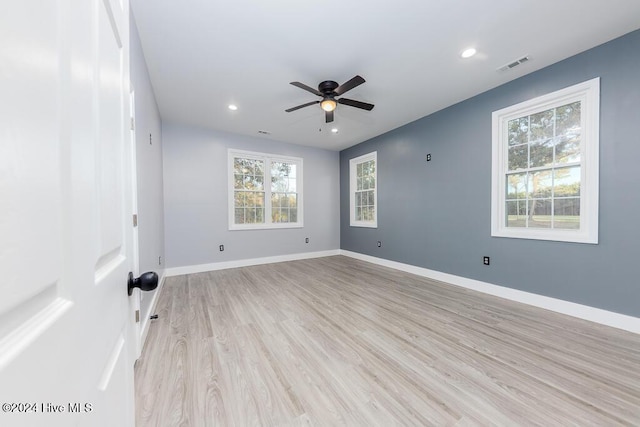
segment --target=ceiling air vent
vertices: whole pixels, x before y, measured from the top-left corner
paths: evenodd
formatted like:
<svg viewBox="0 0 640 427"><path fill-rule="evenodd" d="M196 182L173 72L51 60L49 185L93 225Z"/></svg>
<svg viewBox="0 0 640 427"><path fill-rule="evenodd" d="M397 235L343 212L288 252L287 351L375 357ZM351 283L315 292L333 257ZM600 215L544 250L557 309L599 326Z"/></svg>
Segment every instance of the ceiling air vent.
<svg viewBox="0 0 640 427"><path fill-rule="evenodd" d="M505 65L498 68L497 71L505 71L516 67L530 60L530 56L524 56L511 62Z"/></svg>

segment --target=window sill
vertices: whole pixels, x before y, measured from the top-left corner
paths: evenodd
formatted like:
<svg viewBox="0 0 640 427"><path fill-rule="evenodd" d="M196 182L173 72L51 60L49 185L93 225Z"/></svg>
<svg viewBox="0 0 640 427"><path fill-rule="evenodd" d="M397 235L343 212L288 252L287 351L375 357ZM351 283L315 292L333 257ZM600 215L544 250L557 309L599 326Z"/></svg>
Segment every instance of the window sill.
<svg viewBox="0 0 640 427"><path fill-rule="evenodd" d="M497 230L493 230L491 234L492 237L512 238L532 240L539 240L563 242L587 244L598 244L597 234L595 237L585 232L580 232L573 230L565 230L553 229L555 230L544 229L534 230L530 229L522 230L524 229L502 228Z"/></svg>
<svg viewBox="0 0 640 427"><path fill-rule="evenodd" d="M228 230L231 231L256 230L267 230L282 229L303 228L303 223L296 223L294 224L268 224L270 225L263 224L259 224L245 225L241 226L239 225L235 225L229 226Z"/></svg>
<svg viewBox="0 0 640 427"><path fill-rule="evenodd" d="M351 222L350 225L352 227L371 228L377 228L377 223L365 223L355 222Z"/></svg>

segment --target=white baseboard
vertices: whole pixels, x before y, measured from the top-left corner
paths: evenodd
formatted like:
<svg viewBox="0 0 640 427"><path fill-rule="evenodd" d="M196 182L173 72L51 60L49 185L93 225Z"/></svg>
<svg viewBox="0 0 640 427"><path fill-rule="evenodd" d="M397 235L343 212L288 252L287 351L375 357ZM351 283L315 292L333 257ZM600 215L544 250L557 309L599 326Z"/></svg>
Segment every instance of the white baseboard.
<svg viewBox="0 0 640 427"><path fill-rule="evenodd" d="M640 335L640 318L626 315L558 299L518 290L497 285L411 265L344 250L333 250L240 260L170 268L166 269L163 278L167 277L233 268L330 256L342 255L402 271L503 298L556 312L635 333ZM147 335L149 322L147 317L143 326L142 339L143 346ZM154 295L151 312L155 309L160 287Z"/></svg>
<svg viewBox="0 0 640 427"><path fill-rule="evenodd" d="M626 315L558 299L500 286L476 280L402 263L344 250L339 250L340 254L346 256L428 278L492 295L579 318L601 324L635 333L640 334L640 318Z"/></svg>
<svg viewBox="0 0 640 427"><path fill-rule="evenodd" d="M140 346L140 353L144 347L149 331L151 321L150 320L150 315L155 312L159 297L163 287L166 276L167 278L166 270L165 270L159 280L158 286L154 292L148 313L143 313L141 321Z"/></svg>
<svg viewBox="0 0 640 427"><path fill-rule="evenodd" d="M167 277L226 269L266 264L298 260L340 255L340 249L332 250L313 252L292 254L277 256L238 260L214 263L195 265L180 267L167 268L165 272Z"/></svg>

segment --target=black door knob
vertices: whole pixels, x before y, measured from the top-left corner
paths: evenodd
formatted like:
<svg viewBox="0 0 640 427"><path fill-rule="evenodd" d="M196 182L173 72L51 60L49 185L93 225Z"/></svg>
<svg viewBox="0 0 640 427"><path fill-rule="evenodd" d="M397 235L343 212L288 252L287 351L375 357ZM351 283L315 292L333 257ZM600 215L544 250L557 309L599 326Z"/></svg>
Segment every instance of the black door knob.
<svg viewBox="0 0 640 427"><path fill-rule="evenodd" d="M134 278L133 274L131 271L128 276L128 282L127 286L128 290L128 295L131 296L134 288L138 288L144 291L150 291L156 289L158 284L158 277L157 273L153 272L149 272L143 273L139 278Z"/></svg>

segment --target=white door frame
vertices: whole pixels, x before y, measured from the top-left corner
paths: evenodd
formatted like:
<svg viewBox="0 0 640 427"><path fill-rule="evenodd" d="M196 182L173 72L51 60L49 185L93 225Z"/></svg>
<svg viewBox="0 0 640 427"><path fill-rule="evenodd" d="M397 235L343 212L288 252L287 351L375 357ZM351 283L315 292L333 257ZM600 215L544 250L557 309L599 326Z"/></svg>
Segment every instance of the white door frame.
<svg viewBox="0 0 640 427"><path fill-rule="evenodd" d="M136 120L135 99L135 89L131 82L130 95L130 135L131 141L130 148L131 162L132 166L131 171L132 211L136 219L132 219L132 259L134 276L138 277L140 273L139 248L139 232L138 223L139 219L138 210L137 160ZM142 337L140 303L143 293L138 289L134 289L132 296L130 298L130 313L133 320L132 327L132 345L134 353L134 360L136 360L141 356L142 348Z"/></svg>

